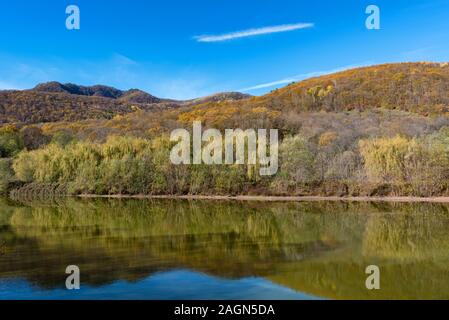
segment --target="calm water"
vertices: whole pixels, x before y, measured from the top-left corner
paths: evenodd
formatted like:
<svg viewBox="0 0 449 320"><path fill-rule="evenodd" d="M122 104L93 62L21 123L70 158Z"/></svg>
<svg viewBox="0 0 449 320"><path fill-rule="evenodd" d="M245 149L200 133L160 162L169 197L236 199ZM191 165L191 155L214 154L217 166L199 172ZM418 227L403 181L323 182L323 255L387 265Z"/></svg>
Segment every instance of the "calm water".
<svg viewBox="0 0 449 320"><path fill-rule="evenodd" d="M449 298L449 206L436 204L303 203L219 202L161 200L82 200L71 199L58 202L17 203L6 200L0 200L0 299L298 299L318 299ZM381 290L369 292L365 286L365 267L373 264L379 266L381 271ZM65 270L68 265L78 265L81 271L81 291L69 291L65 289Z"/></svg>

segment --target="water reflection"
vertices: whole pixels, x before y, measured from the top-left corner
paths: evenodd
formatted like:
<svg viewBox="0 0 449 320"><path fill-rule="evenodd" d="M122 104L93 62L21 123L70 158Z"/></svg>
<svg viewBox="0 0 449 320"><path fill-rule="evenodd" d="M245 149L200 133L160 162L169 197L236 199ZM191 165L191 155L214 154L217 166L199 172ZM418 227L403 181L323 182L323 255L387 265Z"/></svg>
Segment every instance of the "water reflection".
<svg viewBox="0 0 449 320"><path fill-rule="evenodd" d="M47 295L64 298L65 269L67 265L78 264L82 273L83 293L92 298L113 298L116 294L122 298L164 298L163 289L173 292L168 298L182 299L195 298L306 298L310 296L341 299L390 298L449 298L449 214L447 205L431 204L305 203L221 202L162 200L85 200L70 199L57 203L36 203L18 204L3 200L0 207L0 297L38 298ZM365 266L375 263L381 267L381 291L368 291L365 287ZM186 275L186 291L181 290L165 279L174 272ZM149 285L155 278L160 286ZM120 289L114 290L119 282Z"/></svg>

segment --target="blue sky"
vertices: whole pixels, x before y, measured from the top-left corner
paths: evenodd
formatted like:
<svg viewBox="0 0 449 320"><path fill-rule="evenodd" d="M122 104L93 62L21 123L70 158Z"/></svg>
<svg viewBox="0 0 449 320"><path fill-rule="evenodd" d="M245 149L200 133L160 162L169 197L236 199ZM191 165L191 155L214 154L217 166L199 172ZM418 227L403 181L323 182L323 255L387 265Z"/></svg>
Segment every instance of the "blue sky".
<svg viewBox="0 0 449 320"><path fill-rule="evenodd" d="M185 0L173 1L129 0L125 1L113 0L17 0L2 2L0 6L0 89L25 89L46 81L72 82L85 85L104 84L124 89L139 88L161 97L183 99L202 96L221 91L243 91L253 94L263 94L290 81L351 67L388 62L411 61L449 61L449 0L304 1L300 0ZM71 31L65 28L66 7L71 4L78 5L81 11L81 30ZM365 8L371 4L379 5L381 12L381 30L367 30ZM234 34L234 39L207 42L203 39L219 40L224 37L204 38L199 36L220 36ZM285 32L268 33L279 28Z"/></svg>

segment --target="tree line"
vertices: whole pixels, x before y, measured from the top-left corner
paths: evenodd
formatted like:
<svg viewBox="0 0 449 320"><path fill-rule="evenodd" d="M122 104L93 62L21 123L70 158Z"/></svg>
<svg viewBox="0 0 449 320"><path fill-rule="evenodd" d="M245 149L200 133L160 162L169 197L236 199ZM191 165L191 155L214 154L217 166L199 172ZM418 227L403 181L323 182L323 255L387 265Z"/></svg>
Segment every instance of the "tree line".
<svg viewBox="0 0 449 320"><path fill-rule="evenodd" d="M434 132L414 137L399 134L388 136L356 137L349 143L341 141L341 132L325 131L317 136L308 137L303 130L296 134L285 134L279 148L279 172L273 177L260 177L258 165L175 165L170 162L170 151L174 144L166 133L152 138L111 135L104 142L81 140L64 132L48 136L42 133L38 127L19 130L9 125L0 131L0 173L2 190L6 191L32 184L39 191L39 186L58 185L58 190L72 194L110 194L229 195L250 194L273 195L313 195L368 196L405 195L422 196L447 195L449 176L449 126L443 126ZM26 134L31 129L33 133L31 140Z"/></svg>

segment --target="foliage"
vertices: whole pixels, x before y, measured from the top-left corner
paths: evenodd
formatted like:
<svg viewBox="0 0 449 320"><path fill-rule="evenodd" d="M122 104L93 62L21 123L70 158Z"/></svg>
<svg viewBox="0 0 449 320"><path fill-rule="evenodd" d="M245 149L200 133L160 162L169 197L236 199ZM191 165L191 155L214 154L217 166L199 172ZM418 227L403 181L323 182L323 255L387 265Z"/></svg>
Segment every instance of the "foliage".
<svg viewBox="0 0 449 320"><path fill-rule="evenodd" d="M410 140L399 136L392 138L385 138L369 140L363 140L359 142L360 150L365 162L365 166L368 174L371 179L377 180L405 182L407 178L406 173L406 169L409 165L408 161L413 157L414 153L419 152L417 143L414 139Z"/></svg>
<svg viewBox="0 0 449 320"><path fill-rule="evenodd" d="M45 135L40 127L33 125L29 126L25 126L20 130L20 134L23 140L24 147L28 150L33 150L37 149L46 144L50 141L50 137L49 137Z"/></svg>
<svg viewBox="0 0 449 320"><path fill-rule="evenodd" d="M12 179L13 179L14 173L12 169L11 168L11 160L9 159L0 159L0 194L2 194L6 193L9 189L9 184Z"/></svg>
<svg viewBox="0 0 449 320"><path fill-rule="evenodd" d="M275 183L280 184L287 188L302 185L313 182L315 179L315 154L308 141L301 136L297 135L297 136L285 138L280 147L279 153L281 166L280 171Z"/></svg>
<svg viewBox="0 0 449 320"><path fill-rule="evenodd" d="M23 139L18 130L14 125L8 125L0 128L0 157L5 158L11 157L15 155L24 148L24 144Z"/></svg>

